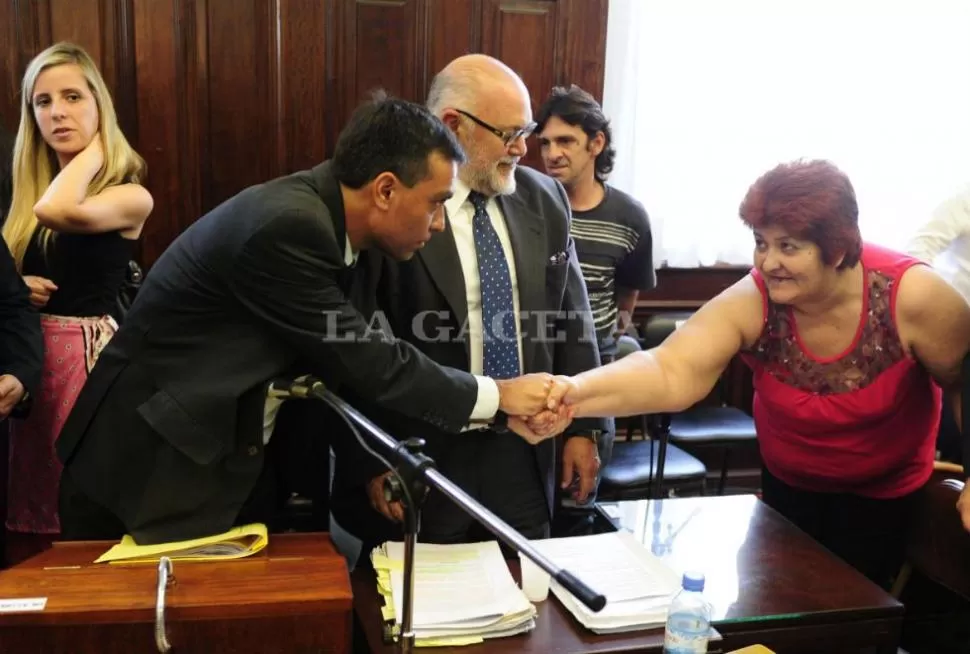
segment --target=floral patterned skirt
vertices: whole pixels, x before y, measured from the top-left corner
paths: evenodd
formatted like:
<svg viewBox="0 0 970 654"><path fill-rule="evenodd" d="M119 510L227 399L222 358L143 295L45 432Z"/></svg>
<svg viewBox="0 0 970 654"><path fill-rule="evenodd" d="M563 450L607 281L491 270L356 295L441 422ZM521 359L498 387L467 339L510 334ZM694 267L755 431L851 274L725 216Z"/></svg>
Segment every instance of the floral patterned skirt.
<svg viewBox="0 0 970 654"><path fill-rule="evenodd" d="M41 386L36 391L30 413L26 419L9 420L9 445L7 529L11 531L44 534L59 534L58 497L62 466L55 453L54 444L99 354L118 328L111 316L96 318L78 318L42 314L41 320L45 349Z"/></svg>

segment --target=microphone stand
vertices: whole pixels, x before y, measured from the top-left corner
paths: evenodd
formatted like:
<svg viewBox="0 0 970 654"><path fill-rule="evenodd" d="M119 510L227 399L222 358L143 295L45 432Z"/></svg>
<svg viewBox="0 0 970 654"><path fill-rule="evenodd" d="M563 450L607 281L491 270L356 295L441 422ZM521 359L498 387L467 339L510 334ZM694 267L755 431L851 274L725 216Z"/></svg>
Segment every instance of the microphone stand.
<svg viewBox="0 0 970 654"><path fill-rule="evenodd" d="M405 507L404 571L400 643L400 651L405 654L413 654L415 637L413 625L414 558L420 522L421 505L429 487L435 488L464 510L515 551L524 554L591 610L600 611L606 604L606 597L593 590L573 574L557 565L537 550L518 532L474 499L435 468L433 460L422 453L423 439L413 438L402 443L393 438L345 401L326 389L321 381L310 377L295 381L287 380L273 383L272 388L279 397L315 399L326 403L346 419L359 427L369 442L379 450L395 468L397 476L393 475L384 482L385 499L401 500Z"/></svg>

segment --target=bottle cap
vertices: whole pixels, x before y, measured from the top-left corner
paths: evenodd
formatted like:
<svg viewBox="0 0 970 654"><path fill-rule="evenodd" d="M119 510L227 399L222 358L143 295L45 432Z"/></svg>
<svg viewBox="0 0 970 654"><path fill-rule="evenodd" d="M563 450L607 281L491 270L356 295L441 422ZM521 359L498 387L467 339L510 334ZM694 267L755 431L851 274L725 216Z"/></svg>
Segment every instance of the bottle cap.
<svg viewBox="0 0 970 654"><path fill-rule="evenodd" d="M692 571L684 573L682 580L682 587L684 590L696 592L703 592L705 585L705 577L703 573Z"/></svg>

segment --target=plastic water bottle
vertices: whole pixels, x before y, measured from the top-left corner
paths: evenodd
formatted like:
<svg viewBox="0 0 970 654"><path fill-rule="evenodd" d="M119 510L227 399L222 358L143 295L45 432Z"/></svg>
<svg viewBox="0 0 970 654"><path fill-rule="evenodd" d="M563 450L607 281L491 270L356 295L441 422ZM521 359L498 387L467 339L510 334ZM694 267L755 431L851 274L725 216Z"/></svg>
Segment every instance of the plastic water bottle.
<svg viewBox="0 0 970 654"><path fill-rule="evenodd" d="M706 654L709 640L711 607L704 599L703 594L705 579L703 574L689 572L683 575L682 589L673 599L669 610L665 633L664 654Z"/></svg>

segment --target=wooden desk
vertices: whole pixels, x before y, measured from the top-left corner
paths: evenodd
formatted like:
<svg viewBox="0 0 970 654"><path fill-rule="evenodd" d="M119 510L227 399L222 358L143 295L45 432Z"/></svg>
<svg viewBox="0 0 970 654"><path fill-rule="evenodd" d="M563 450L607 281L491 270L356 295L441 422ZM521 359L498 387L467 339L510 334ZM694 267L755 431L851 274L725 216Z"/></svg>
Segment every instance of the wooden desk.
<svg viewBox="0 0 970 654"><path fill-rule="evenodd" d="M335 551L328 534L284 534L271 536L268 548L256 555L238 561L174 563L175 584L168 589L166 619L173 654L228 652L235 654L262 654L298 652L302 654L342 653L350 651L352 599L345 560ZM156 652L154 629L157 576L157 564L108 565L91 563L112 544L101 542L56 543L52 549L0 574L0 599L47 597L46 610L26 613L0 613L0 653L138 654Z"/></svg>
<svg viewBox="0 0 970 654"><path fill-rule="evenodd" d="M710 652L717 653L759 643L784 654L857 653L862 646L879 646L895 653L903 618L903 606L753 496L728 496L613 503L620 515L613 521L617 527L627 529L678 572L688 568L702 569L707 576L706 596L713 606L713 621L725 640L711 644ZM470 654L503 653L662 652L662 630L599 636L582 628L550 593L550 599L538 605L537 628L531 634L495 640L466 648L435 648L434 654L466 652ZM391 654L395 649L382 644L377 591L371 571L357 570L352 575L355 610L372 653ZM518 563L510 560L510 567L517 578Z"/></svg>

